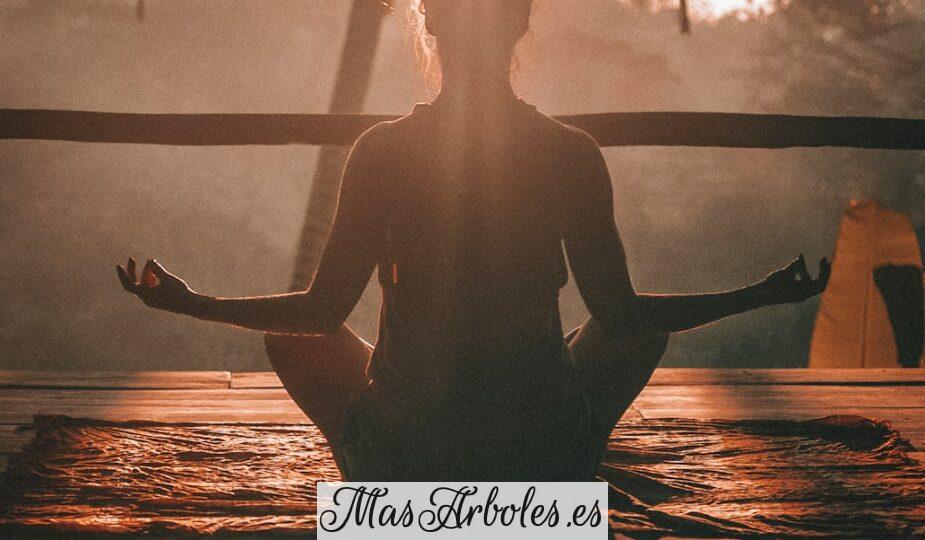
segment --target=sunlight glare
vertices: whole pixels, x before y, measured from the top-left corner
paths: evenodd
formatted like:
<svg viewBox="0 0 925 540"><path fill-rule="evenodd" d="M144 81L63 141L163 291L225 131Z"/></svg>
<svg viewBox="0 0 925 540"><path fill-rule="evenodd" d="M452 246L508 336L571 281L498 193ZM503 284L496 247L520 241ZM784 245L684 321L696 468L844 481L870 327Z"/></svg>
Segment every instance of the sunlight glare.
<svg viewBox="0 0 925 540"><path fill-rule="evenodd" d="M695 18L712 19L720 18L730 14L734 14L740 17L767 14L775 10L774 0L691 0L689 3L692 14Z"/></svg>
<svg viewBox="0 0 925 540"><path fill-rule="evenodd" d="M771 14L776 8L776 0L688 0L690 14L692 19L699 20L713 21L731 15L741 19L745 19L755 16ZM659 0L653 3L656 10L677 9L679 4L678 0ZM635 3L634 0L619 0L624 3Z"/></svg>

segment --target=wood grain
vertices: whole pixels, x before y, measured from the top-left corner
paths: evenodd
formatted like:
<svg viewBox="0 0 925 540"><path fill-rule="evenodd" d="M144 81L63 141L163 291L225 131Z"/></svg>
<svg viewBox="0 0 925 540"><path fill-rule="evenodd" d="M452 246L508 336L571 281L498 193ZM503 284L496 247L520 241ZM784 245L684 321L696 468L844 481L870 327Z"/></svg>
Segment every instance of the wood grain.
<svg viewBox="0 0 925 540"><path fill-rule="evenodd" d="M925 368L917 369L823 369L816 370L804 369L720 369L698 368L661 368L656 370L648 386L752 385L821 385L906 386L910 385L925 386ZM231 388L278 388L283 387L274 372L241 372L231 374Z"/></svg>
<svg viewBox="0 0 925 540"><path fill-rule="evenodd" d="M230 388L244 389L265 388L282 388L282 384L275 372L234 372L231 375Z"/></svg>
<svg viewBox="0 0 925 540"><path fill-rule="evenodd" d="M718 384L733 385L871 385L925 385L925 368L915 369L720 369L698 368L661 368L656 370L649 384L650 386L673 385L714 385Z"/></svg>
<svg viewBox="0 0 925 540"><path fill-rule="evenodd" d="M117 371L99 372L23 371L0 370L0 388L75 388L98 389L178 389L229 388L231 376L229 372L213 371L197 372L191 371L121 372Z"/></svg>
<svg viewBox="0 0 925 540"><path fill-rule="evenodd" d="M15 451L30 437L29 432L16 431L17 426L30 424L35 414L58 414L114 420L148 420L166 422L234 423L238 422L303 423L310 422L288 396L274 373L180 372L136 372L81 373L0 371L0 456ZM658 369L652 381L635 402L623 421L645 418L744 419L810 419L836 414L854 415L887 420L920 449L925 448L925 370L812 370L802 369L772 370Z"/></svg>

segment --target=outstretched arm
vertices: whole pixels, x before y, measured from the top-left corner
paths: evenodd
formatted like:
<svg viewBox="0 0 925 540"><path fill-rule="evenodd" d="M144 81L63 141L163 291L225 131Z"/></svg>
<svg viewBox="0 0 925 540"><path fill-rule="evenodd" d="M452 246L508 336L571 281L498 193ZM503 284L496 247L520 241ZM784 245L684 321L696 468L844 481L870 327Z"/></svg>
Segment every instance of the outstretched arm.
<svg viewBox="0 0 925 540"><path fill-rule="evenodd" d="M723 318L769 305L801 302L825 290L831 268L826 258L820 261L819 278L813 279L809 274L804 257L800 256L786 267L774 272L761 282L735 290L710 294L676 295L636 294L636 310L646 316L641 319L645 327L667 332L680 332L701 326Z"/></svg>
<svg viewBox="0 0 925 540"><path fill-rule="evenodd" d="M181 279L171 274L155 261L148 261L140 277L136 279L134 258L124 267L118 265L117 272L125 289L141 298L148 306L198 318L271 333L312 334L332 333L339 329L355 306L369 280L376 262L376 253L382 221L375 145L369 141L373 132L365 134L354 147L344 172L333 227L311 286L305 291L278 295L242 298L217 298L195 292Z"/></svg>
<svg viewBox="0 0 925 540"><path fill-rule="evenodd" d="M767 305L802 301L821 292L827 284L830 268L827 260L820 261L820 278L811 279L802 256L788 266L769 275L764 281L735 290L710 294L678 295L639 294L634 289L629 276L624 249L614 220L613 195L611 180L599 148L590 137L581 137L576 153L578 166L569 183L574 186L570 200L564 241L571 268L580 292L591 314L609 335L619 335L684 331Z"/></svg>

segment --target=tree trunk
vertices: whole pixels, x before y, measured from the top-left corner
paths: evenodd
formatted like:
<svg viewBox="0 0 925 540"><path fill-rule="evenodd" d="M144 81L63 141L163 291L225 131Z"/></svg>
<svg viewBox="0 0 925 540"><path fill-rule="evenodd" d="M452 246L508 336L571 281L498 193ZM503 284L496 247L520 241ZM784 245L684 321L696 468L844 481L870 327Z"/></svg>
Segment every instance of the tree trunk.
<svg viewBox="0 0 925 540"><path fill-rule="evenodd" d="M380 33L382 19L386 12L378 2L367 0L354 0L351 12L334 89L329 108L330 113L341 114L362 112L368 91ZM291 290L304 289L310 282L318 263L329 234L336 206L340 180L348 149L343 147L322 147L313 180L307 209L298 248L291 286Z"/></svg>

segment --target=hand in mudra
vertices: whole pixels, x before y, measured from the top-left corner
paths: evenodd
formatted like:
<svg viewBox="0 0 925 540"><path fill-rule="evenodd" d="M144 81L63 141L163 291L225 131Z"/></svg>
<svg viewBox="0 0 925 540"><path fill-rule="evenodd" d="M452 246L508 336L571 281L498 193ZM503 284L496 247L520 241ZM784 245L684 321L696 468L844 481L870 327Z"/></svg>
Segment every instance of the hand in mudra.
<svg viewBox="0 0 925 540"><path fill-rule="evenodd" d="M188 313L195 296L194 291L181 279L167 271L155 260L148 260L141 274L140 279L136 279L136 264L134 258L129 257L127 266L117 265L116 270L123 287L129 292L137 296L147 305L154 308L177 313Z"/></svg>
<svg viewBox="0 0 925 540"><path fill-rule="evenodd" d="M831 265L827 258L821 259L819 265L819 275L815 280L810 275L804 258L802 254L785 268L773 272L761 283L767 298L768 302L772 304L795 303L804 301L823 292L826 288L831 274Z"/></svg>

